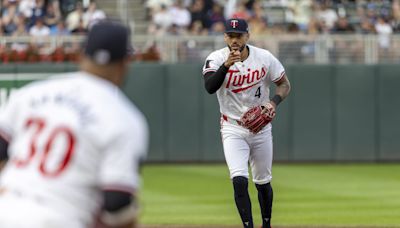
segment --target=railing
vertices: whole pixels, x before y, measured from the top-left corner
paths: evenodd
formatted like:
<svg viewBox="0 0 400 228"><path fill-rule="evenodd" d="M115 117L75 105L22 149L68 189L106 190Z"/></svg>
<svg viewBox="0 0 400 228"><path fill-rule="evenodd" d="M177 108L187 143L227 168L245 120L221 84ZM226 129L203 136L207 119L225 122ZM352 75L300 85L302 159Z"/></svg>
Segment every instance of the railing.
<svg viewBox="0 0 400 228"><path fill-rule="evenodd" d="M129 10L128 0L118 0L117 2L116 0L117 7L117 11L121 19L125 24L129 24L130 19Z"/></svg>
<svg viewBox="0 0 400 228"><path fill-rule="evenodd" d="M320 35L316 36L304 35L277 35L273 36L251 37L249 43L266 49L272 52L282 63L287 64L293 63L318 64L336 63L341 64L355 64L400 63L400 35L396 35L385 37L374 35ZM137 55L137 60L142 61L157 61L169 63L184 62L202 62L213 51L225 46L222 34L219 36L165 36L161 37L147 36L134 36L133 40ZM67 48L71 51L80 51L80 45L83 40L82 36L65 36L63 37L48 37L44 38L20 37L0 37L0 50L10 50L29 44L34 44L40 47L41 54L50 54L59 47ZM151 58L144 57L152 53Z"/></svg>
<svg viewBox="0 0 400 228"><path fill-rule="evenodd" d="M66 36L32 37L28 36L20 37L12 37L4 36L0 38L0 63L19 62L68 62L76 61L82 48L81 45L84 38L83 36Z"/></svg>
<svg viewBox="0 0 400 228"><path fill-rule="evenodd" d="M62 45L73 44L80 44L84 40L84 36L49 36L43 37L21 36L17 37L5 36L1 36L0 39L0 45L3 46L8 47L12 47L13 44L35 44L47 46L48 48L55 47Z"/></svg>
<svg viewBox="0 0 400 228"><path fill-rule="evenodd" d="M251 37L249 43L259 47L264 48L270 51L284 63L296 63L319 64L335 63L342 64L352 64L357 63L364 64L387 63L400 63L400 35L396 35L388 37L382 37L375 35L320 35L316 36L304 35L276 35L274 36L267 36ZM155 44L161 55L161 61L168 62L203 61L207 55L216 50L225 46L223 36L215 36L193 37L185 36L173 37L169 36L156 38L145 36L135 38L136 45L140 47L147 47ZM380 46L381 41L383 46L387 42L387 47Z"/></svg>

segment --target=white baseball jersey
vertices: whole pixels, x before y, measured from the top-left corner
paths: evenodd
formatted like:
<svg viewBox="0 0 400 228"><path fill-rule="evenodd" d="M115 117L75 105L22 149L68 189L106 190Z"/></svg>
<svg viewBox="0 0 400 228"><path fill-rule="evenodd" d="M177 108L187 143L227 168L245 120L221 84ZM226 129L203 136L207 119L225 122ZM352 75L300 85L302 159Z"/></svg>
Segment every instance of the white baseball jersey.
<svg viewBox="0 0 400 228"><path fill-rule="evenodd" d="M56 77L43 81L33 83L19 90L11 96L8 103L0 112L0 130L10 138L9 151L9 160L1 174L0 187L6 189L6 194L0 195L0 212L5 205L7 201L1 199L9 195L14 195L12 202L20 200L26 204L38 204L50 210L40 216L47 216L49 211L54 214L62 215L65 220L77 223L74 227L88 227L93 223L102 203L102 190L119 190L131 192L137 189L140 183L138 171L139 161L146 155L148 140L148 130L145 118L117 87L107 81L84 72L75 72ZM31 227L36 227L29 219L29 215L36 213L25 208L17 217ZM0 227L5 227L2 222L6 219L0 215ZM64 227L51 223L55 226L41 226L44 227ZM8 219L11 214L4 214Z"/></svg>
<svg viewBox="0 0 400 228"><path fill-rule="evenodd" d="M255 47L251 45L247 45L249 49L249 55L247 59L242 62L237 62L230 67L223 83L217 92L218 99L221 113L232 119L239 120L242 114L252 107L262 105L269 101L269 87L271 83L279 81L285 74L282 64L267 50ZM205 65L203 67L203 75L209 72L215 72L228 58L230 51L228 47L212 52L206 59Z"/></svg>

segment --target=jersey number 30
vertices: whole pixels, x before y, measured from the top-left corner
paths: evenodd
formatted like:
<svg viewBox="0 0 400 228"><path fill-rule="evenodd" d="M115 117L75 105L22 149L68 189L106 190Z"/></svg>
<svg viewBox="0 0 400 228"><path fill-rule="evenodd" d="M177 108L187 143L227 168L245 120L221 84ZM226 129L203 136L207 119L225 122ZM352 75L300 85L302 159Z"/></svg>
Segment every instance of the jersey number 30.
<svg viewBox="0 0 400 228"><path fill-rule="evenodd" d="M12 160L16 166L21 168L26 166L31 163L34 158L40 159L38 168L41 174L47 177L55 177L61 174L65 169L68 165L74 152L75 142L75 136L69 128L63 126L59 126L52 129L50 131L48 138L44 140L44 147L38 147L38 138L43 135L43 131L46 127L46 123L44 119L38 118L31 118L26 121L25 126L24 126L26 130L34 129L34 132L30 139L27 157L23 158L16 158ZM58 164L51 170L46 166L50 152L55 154L62 155ZM64 138L66 147L60 151L52 150L56 140L59 140Z"/></svg>

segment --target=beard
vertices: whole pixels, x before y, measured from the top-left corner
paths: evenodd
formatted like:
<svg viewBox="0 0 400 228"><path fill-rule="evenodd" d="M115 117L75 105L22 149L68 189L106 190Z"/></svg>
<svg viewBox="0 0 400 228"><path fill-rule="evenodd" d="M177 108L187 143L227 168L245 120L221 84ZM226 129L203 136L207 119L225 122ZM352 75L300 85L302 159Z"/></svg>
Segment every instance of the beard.
<svg viewBox="0 0 400 228"><path fill-rule="evenodd" d="M238 50L241 52L243 51L246 46L246 44L243 45L238 48L232 49L232 48L229 44L228 47L230 51L235 50L235 51Z"/></svg>

